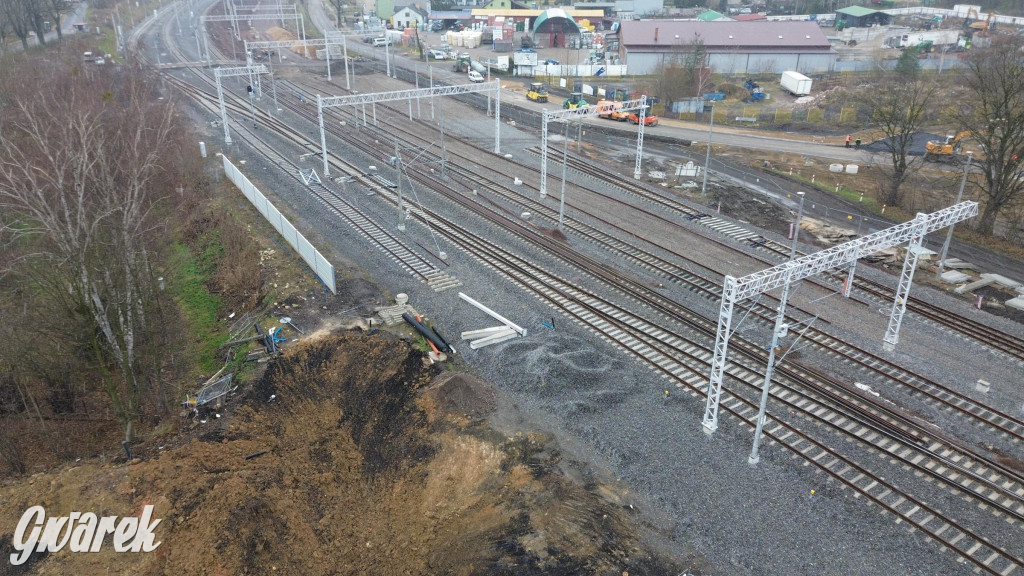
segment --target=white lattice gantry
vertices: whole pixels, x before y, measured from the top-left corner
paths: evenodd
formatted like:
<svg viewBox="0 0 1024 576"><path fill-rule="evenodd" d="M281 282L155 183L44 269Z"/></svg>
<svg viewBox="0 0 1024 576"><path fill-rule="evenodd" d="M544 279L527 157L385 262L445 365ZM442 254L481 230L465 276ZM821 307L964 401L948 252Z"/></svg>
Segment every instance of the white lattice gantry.
<svg viewBox="0 0 1024 576"><path fill-rule="evenodd" d="M552 121L561 121L570 122L574 120L597 116L615 111L622 111L639 110L637 149L634 177L639 179L642 154L644 123L647 106L647 97L631 100L600 105L590 105L573 109L557 110L543 110L542 121L541 164L541 175L540 194L543 199L547 193L548 124Z"/></svg>
<svg viewBox="0 0 1024 576"><path fill-rule="evenodd" d="M226 144L231 144L232 142L228 125L228 119L224 102L224 98L221 78L225 77L244 76L255 77L258 79L260 74L266 74L268 71L267 66L261 65L236 67L218 68L214 70L221 115L221 120L224 128Z"/></svg>
<svg viewBox="0 0 1024 576"><path fill-rule="evenodd" d="M473 93L492 93L495 100L494 117L494 154L500 154L500 79L491 82L442 86L343 96L323 97L317 94L318 113L323 161L324 175L329 177L329 168L323 114L324 109L332 107L357 106L382 102L428 98Z"/></svg>
<svg viewBox="0 0 1024 576"><path fill-rule="evenodd" d="M977 215L978 204L968 200L930 214L919 213L915 219L821 251L806 255L771 268L739 278L726 275L724 279L722 300L702 426L706 433L711 434L717 429L717 424L723 374L726 361L734 306L739 301L833 269L848 267L849 273L842 292L847 293L853 279L854 264L858 259L904 243L910 244L891 313L889 325L884 340L884 347L891 350L895 346L922 240L925 235Z"/></svg>

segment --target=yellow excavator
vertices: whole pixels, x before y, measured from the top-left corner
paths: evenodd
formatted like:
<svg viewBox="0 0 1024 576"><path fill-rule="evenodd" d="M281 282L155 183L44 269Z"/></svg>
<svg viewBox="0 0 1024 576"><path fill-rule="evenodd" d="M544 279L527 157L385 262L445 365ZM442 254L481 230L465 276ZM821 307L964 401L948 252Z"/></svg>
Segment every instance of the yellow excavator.
<svg viewBox="0 0 1024 576"><path fill-rule="evenodd" d="M963 139L971 135L971 131L962 131L955 135L948 135L944 142L927 141L925 149L926 149L925 159L941 162L948 162L955 161L959 155Z"/></svg>
<svg viewBox="0 0 1024 576"><path fill-rule="evenodd" d="M990 30L994 27L994 20L996 16L995 12L989 12L986 19L982 21L978 13L974 8L970 8L965 19L965 29L972 33L977 33L983 35L987 35Z"/></svg>
<svg viewBox="0 0 1024 576"><path fill-rule="evenodd" d="M991 11L984 22L979 21L972 23L969 27L976 32L985 35L993 28L995 13Z"/></svg>

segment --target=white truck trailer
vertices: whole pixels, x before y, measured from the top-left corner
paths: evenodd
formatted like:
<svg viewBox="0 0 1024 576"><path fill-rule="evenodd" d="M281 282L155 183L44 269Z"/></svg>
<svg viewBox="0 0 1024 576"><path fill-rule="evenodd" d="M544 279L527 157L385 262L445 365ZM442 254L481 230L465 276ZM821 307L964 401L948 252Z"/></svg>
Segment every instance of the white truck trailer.
<svg viewBox="0 0 1024 576"><path fill-rule="evenodd" d="M886 44L894 48L907 48L914 47L931 42L933 46L940 47L949 46L958 44L960 37L960 30L933 30L931 31L923 31L911 32L887 39Z"/></svg>
<svg viewBox="0 0 1024 576"><path fill-rule="evenodd" d="M812 81L813 80L796 71L784 71L781 77L781 85L784 90L795 96L807 96L811 91Z"/></svg>

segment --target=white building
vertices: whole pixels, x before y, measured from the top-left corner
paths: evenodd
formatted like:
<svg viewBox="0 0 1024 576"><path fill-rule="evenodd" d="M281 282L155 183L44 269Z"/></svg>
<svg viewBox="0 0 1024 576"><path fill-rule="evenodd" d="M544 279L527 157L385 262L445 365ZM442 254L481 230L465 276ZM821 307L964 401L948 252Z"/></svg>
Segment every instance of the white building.
<svg viewBox="0 0 1024 576"><path fill-rule="evenodd" d="M415 6L407 6L397 8L392 18L392 25L397 29L410 28L408 27L422 28L427 19L428 15L426 11L422 10Z"/></svg>

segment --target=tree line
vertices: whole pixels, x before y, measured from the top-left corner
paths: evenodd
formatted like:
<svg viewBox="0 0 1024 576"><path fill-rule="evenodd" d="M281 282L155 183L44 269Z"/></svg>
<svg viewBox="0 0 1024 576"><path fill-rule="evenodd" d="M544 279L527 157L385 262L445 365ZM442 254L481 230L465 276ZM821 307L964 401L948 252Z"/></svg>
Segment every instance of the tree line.
<svg viewBox="0 0 1024 576"><path fill-rule="evenodd" d="M63 62L50 53L47 70L40 74L33 59L0 65L0 268L0 340L0 418L31 414L44 434L53 414L90 414L88 399L105 396L104 409L90 412L112 416L130 441L135 435L137 425L176 412L178 393L170 381L176 364L183 364L183 323L179 306L165 289L173 242L199 205L208 184L194 148L194 141L172 100L161 93L155 73L129 65L87 69L69 55ZM23 439L0 438L0 457L15 462L10 453ZM69 450L74 440L50 429L51 440Z"/></svg>
<svg viewBox="0 0 1024 576"><path fill-rule="evenodd" d="M993 36L991 46L971 50L963 60L964 65L951 72L952 81L925 74L918 69L912 50L907 52L910 56L901 59L895 72L882 80L861 98L873 108L872 124L883 132L881 143L889 160L885 168L886 183L879 191L879 200L894 206L904 205L903 186L911 175L923 167L926 157L911 153L922 143L914 141L914 136L924 130L926 112L939 107L953 108L951 117L946 118L955 133L964 133L963 140L977 146L978 153L972 160L974 167L968 179L980 192L980 215L971 225L981 234L992 235L1000 217L1012 222L1018 221L1024 183L1021 161L1024 156L1024 67L1020 56L1024 48L1024 40L1017 36ZM949 87L959 87L960 92L951 97ZM965 156L960 152L954 156L962 161Z"/></svg>
<svg viewBox="0 0 1024 576"><path fill-rule="evenodd" d="M44 22L49 22L56 30L59 42L62 38L61 23L64 13L69 10L72 5L71 0L0 0L0 43L6 45L7 37L13 36L19 39L25 49L29 47L29 39L33 34L41 45L46 45Z"/></svg>

